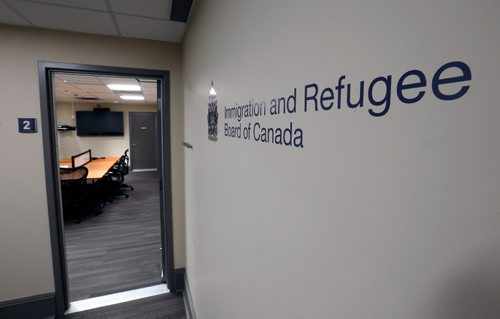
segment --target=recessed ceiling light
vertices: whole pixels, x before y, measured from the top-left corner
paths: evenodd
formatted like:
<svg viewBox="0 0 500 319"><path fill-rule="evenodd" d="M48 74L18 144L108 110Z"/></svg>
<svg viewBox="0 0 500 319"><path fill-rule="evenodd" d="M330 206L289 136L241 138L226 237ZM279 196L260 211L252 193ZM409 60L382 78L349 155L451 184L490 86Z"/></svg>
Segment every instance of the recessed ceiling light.
<svg viewBox="0 0 500 319"><path fill-rule="evenodd" d="M144 100L144 96L140 95L120 95L120 98L124 100Z"/></svg>
<svg viewBox="0 0 500 319"><path fill-rule="evenodd" d="M63 80L64 83L67 83L67 80Z"/></svg>
<svg viewBox="0 0 500 319"><path fill-rule="evenodd" d="M141 87L138 85L120 84L108 84L107 87L112 90L115 91L132 91L137 92L141 91Z"/></svg>

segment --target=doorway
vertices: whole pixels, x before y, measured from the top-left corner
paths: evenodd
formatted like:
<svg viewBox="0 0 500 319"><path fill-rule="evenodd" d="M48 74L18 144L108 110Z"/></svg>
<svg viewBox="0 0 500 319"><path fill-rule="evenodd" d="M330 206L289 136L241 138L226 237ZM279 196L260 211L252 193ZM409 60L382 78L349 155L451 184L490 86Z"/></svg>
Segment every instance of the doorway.
<svg viewBox="0 0 500 319"><path fill-rule="evenodd" d="M68 267L65 249L63 207L60 183L58 144L56 129L57 125L54 108L55 102L54 96L55 92L54 73L65 73L84 74L100 76L111 76L141 78L149 79L158 83L157 139L158 151L157 159L161 237L160 249L162 269L162 279L171 291L175 291L173 260L173 247L171 193L170 136L169 99L169 72L160 70L150 70L88 65L47 62L39 62L39 75L41 106L41 123L44 146L44 159L51 240L55 290L56 313L61 316L70 304L68 289Z"/></svg>
<svg viewBox="0 0 500 319"><path fill-rule="evenodd" d="M67 177L72 175L68 167L61 168L60 188L62 192L65 246L68 272L69 299L73 310L85 300L136 289L162 284L161 241L159 192L159 177L157 172L129 172L129 157L140 151L134 148L130 154L129 147L135 143L145 144L141 149L143 162L150 163L156 168L158 148L156 118L158 107L157 82L141 78L89 74L57 72L53 74L55 102L54 108L57 127L57 146L59 161L64 166L71 166L71 156L90 150L91 158L83 165L88 171L87 175L75 180ZM127 122L135 123L140 134L135 139L126 131L134 132L134 124L127 131L126 127ZM139 121L133 121L136 113L142 115ZM110 168L107 173L104 165Z"/></svg>
<svg viewBox="0 0 500 319"><path fill-rule="evenodd" d="M157 114L150 112L129 112L130 126L130 138L131 160L131 167L133 172L148 171L157 171L157 152L156 148L157 142L156 132L157 120Z"/></svg>

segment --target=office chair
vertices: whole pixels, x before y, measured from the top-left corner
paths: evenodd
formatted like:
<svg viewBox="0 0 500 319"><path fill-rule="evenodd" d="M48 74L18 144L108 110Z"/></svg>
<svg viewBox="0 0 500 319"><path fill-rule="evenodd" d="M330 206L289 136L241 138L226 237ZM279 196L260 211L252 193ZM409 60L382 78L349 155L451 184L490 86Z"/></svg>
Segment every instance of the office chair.
<svg viewBox="0 0 500 319"><path fill-rule="evenodd" d="M63 208L63 212L65 216L75 215L76 219L76 223L80 223L88 203L89 193L87 186L87 181L88 169L83 166L71 169L60 168L61 186Z"/></svg>
<svg viewBox="0 0 500 319"><path fill-rule="evenodd" d="M120 171L123 177L129 174L129 158L128 154L129 150L127 149L116 164L112 167L111 171L115 172ZM120 188L130 188L128 189L133 190L135 189L131 186L127 184L122 181Z"/></svg>
<svg viewBox="0 0 500 319"><path fill-rule="evenodd" d="M124 155L120 159L121 161L123 157L124 164L123 162L122 168L121 166L123 176L128 175L129 171L129 158L128 154L129 150L128 148L126 151L125 149ZM133 190L135 189L131 186L125 183L122 183L121 188L130 188L128 189Z"/></svg>
<svg viewBox="0 0 500 319"><path fill-rule="evenodd" d="M125 155L122 155L119 160L109 171L105 176L105 180L107 184L108 191L110 194L110 201L112 202L114 196L124 196L126 199L130 196L122 191L122 185L124 185L124 178L125 172L128 173L128 169L126 166L126 162Z"/></svg>

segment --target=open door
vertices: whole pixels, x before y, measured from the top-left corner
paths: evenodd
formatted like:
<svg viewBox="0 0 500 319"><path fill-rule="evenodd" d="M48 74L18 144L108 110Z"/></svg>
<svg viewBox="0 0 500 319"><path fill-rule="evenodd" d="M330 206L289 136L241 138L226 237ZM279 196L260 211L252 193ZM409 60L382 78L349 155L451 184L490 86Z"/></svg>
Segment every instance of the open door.
<svg viewBox="0 0 500 319"><path fill-rule="evenodd" d="M159 174L161 237L162 281L166 283L170 291L176 291L173 264L173 234L172 219L170 145L169 78L169 71L140 69L48 62L39 62L39 74L41 109L41 124L44 147L44 159L51 242L55 291L56 312L57 316L62 316L69 305L67 267L64 242L64 232L62 216L61 192L59 185L59 164L57 152L57 145L56 126L53 94L54 84L52 79L55 72L71 73L81 73L99 75L146 78L157 81L158 101L157 126L156 124L158 150L157 159Z"/></svg>

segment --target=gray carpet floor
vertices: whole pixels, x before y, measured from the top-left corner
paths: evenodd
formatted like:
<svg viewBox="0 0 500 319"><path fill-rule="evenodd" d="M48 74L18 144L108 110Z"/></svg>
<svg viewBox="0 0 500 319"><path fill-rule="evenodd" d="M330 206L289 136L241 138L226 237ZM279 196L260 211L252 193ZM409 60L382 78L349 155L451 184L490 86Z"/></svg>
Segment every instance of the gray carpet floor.
<svg viewBox="0 0 500 319"><path fill-rule="evenodd" d="M111 306L99 308L82 312L72 314L64 316L64 318L71 319L147 319L159 318L168 319L186 319L186 314L182 296L171 294L167 294L138 300Z"/></svg>
<svg viewBox="0 0 500 319"><path fill-rule="evenodd" d="M140 172L126 175L126 183L134 187L133 191L128 190L129 198L116 198L114 202L104 207L102 214L95 216L91 213L84 216L81 223L77 224L72 220L65 221L65 241L68 270L70 301L75 301L148 286L161 283L161 243L158 176L157 172Z"/></svg>

